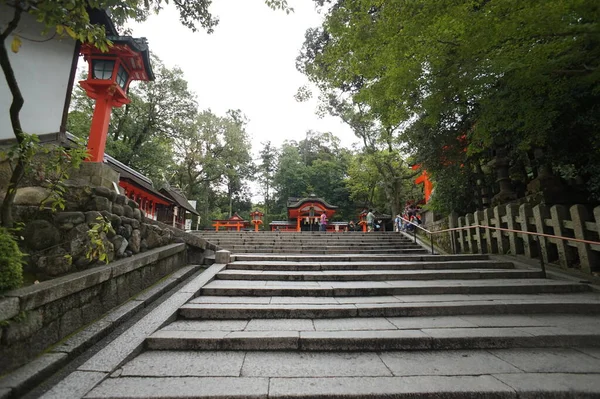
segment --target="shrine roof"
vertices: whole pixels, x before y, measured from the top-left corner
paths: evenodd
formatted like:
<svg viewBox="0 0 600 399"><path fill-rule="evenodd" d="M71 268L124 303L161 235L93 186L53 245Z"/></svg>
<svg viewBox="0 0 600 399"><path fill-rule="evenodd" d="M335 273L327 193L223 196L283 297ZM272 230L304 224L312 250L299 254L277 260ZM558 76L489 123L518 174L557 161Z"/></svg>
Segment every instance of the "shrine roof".
<svg viewBox="0 0 600 399"><path fill-rule="evenodd" d="M104 162L108 164L111 168L120 174L120 179L127 180L131 182L146 191L169 203L174 203L174 201L162 194L154 188L151 180L147 177L122 163L109 155L105 153L104 156Z"/></svg>
<svg viewBox="0 0 600 399"><path fill-rule="evenodd" d="M315 196L311 196L297 200L295 198L290 200L288 203L288 209L293 208L297 208L301 206L303 204L309 202L319 202L323 204L326 208L331 209L337 209L338 207L330 204L323 199ZM292 200L296 200L295 202L292 202Z"/></svg>
<svg viewBox="0 0 600 399"><path fill-rule="evenodd" d="M182 207L188 211L196 215L200 215L189 202L183 193L179 189L170 187L164 187L159 191L176 202L177 205Z"/></svg>

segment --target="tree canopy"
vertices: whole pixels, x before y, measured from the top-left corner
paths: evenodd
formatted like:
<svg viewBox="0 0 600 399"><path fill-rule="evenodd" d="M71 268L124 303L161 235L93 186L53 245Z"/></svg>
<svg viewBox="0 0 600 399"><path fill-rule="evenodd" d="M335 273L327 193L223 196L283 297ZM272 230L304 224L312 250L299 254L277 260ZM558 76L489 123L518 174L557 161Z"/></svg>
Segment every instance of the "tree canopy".
<svg viewBox="0 0 600 399"><path fill-rule="evenodd" d="M593 0L533 0L525 2L517 0L481 0L467 2L456 0L401 1L322 1L316 2L326 7L325 21L321 27L308 30L297 66L326 93L325 101L342 98L351 107L362 106L372 118L383 126L405 126L397 133L418 162L438 176L437 186L445 184L441 177L451 157L461 165L470 157L483 165L497 148L506 148L513 163L524 158L523 154L540 148L556 169L568 168L586 179L592 195L600 196L598 143L600 139L600 122L597 110L600 69L598 63L600 52L600 3ZM575 160L571 155L575 149L581 156Z"/></svg>

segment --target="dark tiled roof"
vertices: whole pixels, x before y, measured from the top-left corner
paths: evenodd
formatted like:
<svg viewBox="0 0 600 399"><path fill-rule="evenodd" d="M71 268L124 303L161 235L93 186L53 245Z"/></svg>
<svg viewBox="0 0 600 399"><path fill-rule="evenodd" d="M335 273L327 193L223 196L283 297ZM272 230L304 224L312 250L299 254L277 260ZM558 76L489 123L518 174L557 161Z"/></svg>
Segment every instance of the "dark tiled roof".
<svg viewBox="0 0 600 399"><path fill-rule="evenodd" d="M296 201L298 202L292 202L290 201L296 198L290 198L288 201L288 208L295 208L300 207L303 203L308 202L319 202L325 205L327 208L331 209L335 209L339 208L328 203L323 199L319 198L315 196L309 196L311 197L303 198Z"/></svg>
<svg viewBox="0 0 600 399"><path fill-rule="evenodd" d="M178 189L169 187L163 187L160 191L167 196L173 199L177 204L185 209L190 212L196 215L200 215L191 205L185 196Z"/></svg>
<svg viewBox="0 0 600 399"><path fill-rule="evenodd" d="M104 154L104 161L116 171L120 173L120 179L128 180L145 190L162 199L170 203L174 203L174 200L162 194L154 188L152 182L149 178L129 167L107 154Z"/></svg>

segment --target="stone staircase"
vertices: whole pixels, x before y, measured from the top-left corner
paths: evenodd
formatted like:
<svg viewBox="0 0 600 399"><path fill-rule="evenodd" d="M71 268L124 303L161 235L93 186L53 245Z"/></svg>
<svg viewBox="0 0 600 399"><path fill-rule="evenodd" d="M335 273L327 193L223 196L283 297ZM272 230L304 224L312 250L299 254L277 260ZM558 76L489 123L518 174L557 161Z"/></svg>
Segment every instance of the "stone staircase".
<svg viewBox="0 0 600 399"><path fill-rule="evenodd" d="M247 233L216 233L207 240L233 252L230 264L215 264L206 271L211 276L193 299L182 305L174 318L146 338L143 352L128 360L84 397L89 398L171 397L219 398L559 398L600 397L600 297L589 285L571 281L544 279L537 269L518 267L512 262L492 260L482 255L430 255L401 234L325 233L283 233L261 234Z"/></svg>
<svg viewBox="0 0 600 399"><path fill-rule="evenodd" d="M366 233L358 232L335 233L313 232L224 232L199 232L197 235L222 248L235 253L258 253L262 254L271 253L303 254L424 254L428 251L401 234Z"/></svg>

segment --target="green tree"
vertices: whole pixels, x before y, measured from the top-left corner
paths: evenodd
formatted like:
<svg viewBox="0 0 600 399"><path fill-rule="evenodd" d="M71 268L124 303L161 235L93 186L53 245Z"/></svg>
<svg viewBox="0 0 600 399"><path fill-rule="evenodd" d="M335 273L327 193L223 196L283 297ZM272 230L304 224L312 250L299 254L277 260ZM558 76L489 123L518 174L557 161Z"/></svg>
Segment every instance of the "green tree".
<svg viewBox="0 0 600 399"><path fill-rule="evenodd" d="M570 165L595 188L600 159L597 149L600 132L600 121L594 105L598 103L600 39L600 4L593 0L534 0L526 2L515 0L481 0L469 2L454 0L407 2L398 0L382 2L320 0L319 4L329 3L322 27L307 31L305 44L298 60L298 67L329 96L348 98L349 103L362 105L382 126L404 126L402 138L411 142L410 151L433 172L443 173L445 157L439 154L449 142L465 137L465 147L469 155L479 154L473 164L487 163L496 150L507 151L514 166L530 151L541 147L555 166ZM578 149L581 156L576 161L568 156ZM416 129L407 128L417 121L421 125ZM437 184L452 184L440 179Z"/></svg>
<svg viewBox="0 0 600 399"><path fill-rule="evenodd" d="M271 141L261 143L260 158L260 163L257 167L258 175L258 181L261 187L261 193L264 198L264 203L265 225L272 221L269 215L272 208L272 201L271 192L274 184L273 180L276 166L276 162L278 155L278 149L272 145Z"/></svg>
<svg viewBox="0 0 600 399"><path fill-rule="evenodd" d="M84 43L91 43L104 51L108 50L111 44L107 38L104 26L91 23L88 10L93 8L107 10L116 24L121 26L129 19L144 20L150 12L158 13L169 0L127 0L123 1L79 0L61 0L57 1L35 0L27 0L9 3L5 0L1 0L0 4L10 4L14 9L13 17L0 32L0 64L13 99L9 111L12 128L18 144L23 145L26 137L20 122L20 113L24 100L9 59L6 43L11 35L11 51L18 52L21 42L19 35L13 35L19 24L23 13L31 14L50 31L55 31L60 35L65 35ZM175 7L179 10L181 23L193 30L204 28L210 33L219 21L208 10L212 0L191 0L189 1L175 1ZM18 185L25 172L25 158L19 157L11 177L0 211L1 225L9 227L13 225L12 206ZM285 0L265 0L267 5L275 9L282 9L288 12L292 11Z"/></svg>

